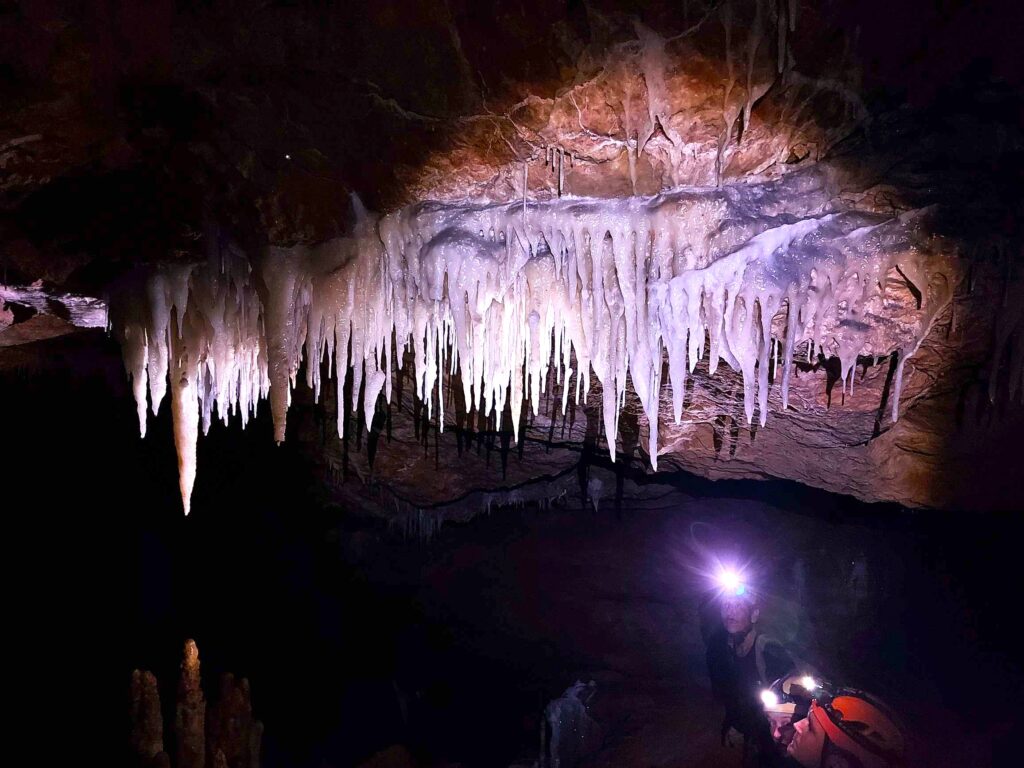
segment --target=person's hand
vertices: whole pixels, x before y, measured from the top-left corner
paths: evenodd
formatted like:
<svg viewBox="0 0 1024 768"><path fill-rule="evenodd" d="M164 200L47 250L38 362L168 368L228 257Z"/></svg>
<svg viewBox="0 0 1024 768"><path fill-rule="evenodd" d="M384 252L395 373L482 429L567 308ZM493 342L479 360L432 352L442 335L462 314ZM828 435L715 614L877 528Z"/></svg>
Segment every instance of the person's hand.
<svg viewBox="0 0 1024 768"><path fill-rule="evenodd" d="M724 736L723 740L726 746L733 748L742 746L743 736L735 727L730 727Z"/></svg>

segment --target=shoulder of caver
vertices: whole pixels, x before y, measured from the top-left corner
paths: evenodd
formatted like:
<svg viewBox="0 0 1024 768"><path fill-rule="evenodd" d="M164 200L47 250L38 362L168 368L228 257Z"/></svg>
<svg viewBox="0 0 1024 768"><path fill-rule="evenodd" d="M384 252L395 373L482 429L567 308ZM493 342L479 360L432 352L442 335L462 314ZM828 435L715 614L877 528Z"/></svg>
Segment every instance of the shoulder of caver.
<svg viewBox="0 0 1024 768"><path fill-rule="evenodd" d="M767 634L759 634L755 640L755 658L759 677L763 683L768 684L778 677L795 669L797 665L796 660L781 642ZM781 668L769 671L769 657L776 664Z"/></svg>

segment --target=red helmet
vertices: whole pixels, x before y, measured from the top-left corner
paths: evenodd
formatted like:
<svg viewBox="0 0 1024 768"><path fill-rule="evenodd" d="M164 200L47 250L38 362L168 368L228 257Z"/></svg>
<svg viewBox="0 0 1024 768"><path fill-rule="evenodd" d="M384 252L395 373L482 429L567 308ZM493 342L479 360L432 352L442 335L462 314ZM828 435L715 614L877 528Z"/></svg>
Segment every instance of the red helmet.
<svg viewBox="0 0 1024 768"><path fill-rule="evenodd" d="M880 701L861 691L842 689L830 698L812 701L809 712L823 728L831 743L840 749L855 756L865 768L886 768L903 764L905 743L902 730L888 708Z"/></svg>

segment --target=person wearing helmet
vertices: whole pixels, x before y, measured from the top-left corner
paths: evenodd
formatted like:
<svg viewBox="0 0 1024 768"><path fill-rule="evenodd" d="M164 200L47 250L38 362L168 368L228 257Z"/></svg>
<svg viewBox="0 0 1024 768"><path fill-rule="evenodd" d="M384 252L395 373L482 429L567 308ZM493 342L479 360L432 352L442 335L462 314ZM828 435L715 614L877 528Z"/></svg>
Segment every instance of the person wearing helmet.
<svg viewBox="0 0 1024 768"><path fill-rule="evenodd" d="M900 728L884 704L867 694L857 690L841 689L834 695L822 695L811 700L807 716L793 723L793 734L787 748L787 756L805 768L893 768L903 765L904 739Z"/></svg>
<svg viewBox="0 0 1024 768"><path fill-rule="evenodd" d="M803 673L789 675L776 681L772 686L760 693L774 742L780 747L780 753L785 752L795 733L794 724L806 718L810 705L816 691L820 691L820 687L808 669Z"/></svg>
<svg viewBox="0 0 1024 768"><path fill-rule="evenodd" d="M721 728L722 744L730 747L742 745L744 766L771 765L775 763L776 750L760 696L763 689L772 681L784 677L795 669L792 658L779 642L756 630L760 612L756 593L740 581L729 579L722 591L720 609L721 627L708 639L707 660L713 695L716 701L724 706L725 715Z"/></svg>

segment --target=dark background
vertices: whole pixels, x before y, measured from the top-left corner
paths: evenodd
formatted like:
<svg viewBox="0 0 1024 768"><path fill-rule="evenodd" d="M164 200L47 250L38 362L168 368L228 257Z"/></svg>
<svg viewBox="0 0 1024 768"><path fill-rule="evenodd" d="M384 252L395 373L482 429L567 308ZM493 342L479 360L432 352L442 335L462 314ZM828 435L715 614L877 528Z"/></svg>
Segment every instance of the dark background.
<svg viewBox="0 0 1024 768"><path fill-rule="evenodd" d="M689 570L701 554L687 548L696 520L708 526L710 545L754 557L769 592L791 595L791 564L802 557L809 575L804 630L797 639L808 657L891 699L911 724L919 749L938 758L928 764L999 764L1013 747L1022 677L1019 653L1019 540L1024 528L1017 514L942 513L865 505L781 482L715 483L677 475L672 500L654 510L637 501L605 505L600 514L568 502L562 509L501 509L463 526L446 526L432 542L404 540L381 523L351 516L330 503L298 444L274 445L266 407L246 431L215 425L199 445L199 473L190 517L182 517L167 404L142 441L114 343L90 334L63 339L46 372L4 371L0 378L4 452L9 654L26 725L41 732L44 754L87 755L120 764L128 757L128 675L135 666L156 671L169 717L182 642L192 636L199 646L208 698L223 670L250 677L256 715L266 723L265 765L353 765L393 743L411 744L424 756L464 761L468 765L501 765L536 755L536 728L544 705L580 675L610 665L588 609L589 590L621 566L623 615L640 605L669 605L669 614L647 612L639 630L670 643L668 650L637 645L615 675L675 678L697 705L693 716L718 721L685 669L700 669L702 658L673 658L673 637L697 631L684 625L707 586ZM840 608L847 558L861 554L869 561L874 585L865 607L853 617ZM675 563L662 557L674 536L680 543ZM409 720L402 721L398 690L407 697Z"/></svg>

